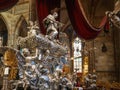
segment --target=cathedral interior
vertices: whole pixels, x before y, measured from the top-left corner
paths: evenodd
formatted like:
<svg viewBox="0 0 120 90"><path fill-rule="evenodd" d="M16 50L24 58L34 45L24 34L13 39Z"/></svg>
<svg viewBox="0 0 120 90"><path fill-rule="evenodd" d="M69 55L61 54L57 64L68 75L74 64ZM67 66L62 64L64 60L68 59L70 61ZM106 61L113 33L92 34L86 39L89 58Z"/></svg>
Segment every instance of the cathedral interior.
<svg viewBox="0 0 120 90"><path fill-rule="evenodd" d="M0 0L0 90L120 90L120 28L120 0Z"/></svg>

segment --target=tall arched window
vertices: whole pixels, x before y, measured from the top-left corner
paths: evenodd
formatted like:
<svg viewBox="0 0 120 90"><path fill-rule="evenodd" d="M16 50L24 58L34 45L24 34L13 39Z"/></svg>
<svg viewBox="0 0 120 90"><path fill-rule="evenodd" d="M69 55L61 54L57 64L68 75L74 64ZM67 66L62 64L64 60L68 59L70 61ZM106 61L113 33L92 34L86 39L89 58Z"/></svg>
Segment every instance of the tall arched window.
<svg viewBox="0 0 120 90"><path fill-rule="evenodd" d="M78 72L81 73L82 71L82 56L81 51L82 47L81 43L82 45L80 38L76 37L78 38L75 38L73 45L74 49L74 72Z"/></svg>

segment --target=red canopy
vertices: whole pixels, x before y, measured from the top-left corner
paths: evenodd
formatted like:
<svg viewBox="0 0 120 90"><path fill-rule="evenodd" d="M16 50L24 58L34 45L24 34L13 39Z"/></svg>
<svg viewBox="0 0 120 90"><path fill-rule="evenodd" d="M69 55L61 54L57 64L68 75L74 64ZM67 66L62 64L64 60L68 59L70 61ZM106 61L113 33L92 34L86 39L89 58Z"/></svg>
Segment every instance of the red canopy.
<svg viewBox="0 0 120 90"><path fill-rule="evenodd" d="M18 1L19 0L0 0L0 11L3 11L8 9L15 5Z"/></svg>
<svg viewBox="0 0 120 90"><path fill-rule="evenodd" d="M87 40L93 39L97 37L97 36L103 28L106 23L107 19L106 15L101 22L100 26L97 28L93 27L88 21L85 14L81 3L80 4L80 0L76 0L72 1L68 0L65 0L67 9L68 10L68 14L69 16L74 29L77 33L79 37L81 37Z"/></svg>

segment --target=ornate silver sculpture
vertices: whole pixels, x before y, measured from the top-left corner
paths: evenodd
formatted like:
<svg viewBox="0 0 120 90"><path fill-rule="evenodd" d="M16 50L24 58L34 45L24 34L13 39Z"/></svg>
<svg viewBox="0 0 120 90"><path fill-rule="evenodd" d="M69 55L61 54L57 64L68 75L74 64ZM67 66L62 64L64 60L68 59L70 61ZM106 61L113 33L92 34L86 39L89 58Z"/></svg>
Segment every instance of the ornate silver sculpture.
<svg viewBox="0 0 120 90"><path fill-rule="evenodd" d="M27 36L23 38L24 37L18 37L18 41L17 44L22 48L22 52L21 52L18 50L8 47L0 47L0 52L4 53L7 49L11 50L15 52L15 56L18 61L19 77L21 78L18 80L11 80L10 83L14 86L16 87L12 88L13 90L17 90L18 86L19 88L20 83L24 89L25 90L29 87L36 90L46 90L50 89L51 79L50 79L48 74L53 73L55 70L57 66L61 66L62 65L59 60L62 55L63 57L66 53L66 49L60 42L55 40L51 40L44 35L43 35L40 33L38 33L37 29L39 29L36 22L34 23L30 21L29 31ZM34 57L29 50L34 48L36 49ZM56 36L56 32L53 32L51 37L54 38ZM58 68L61 70L62 72L62 68Z"/></svg>
<svg viewBox="0 0 120 90"><path fill-rule="evenodd" d="M120 17L118 17L115 13L111 12L106 12L106 13L109 18L110 22L112 22L112 24L116 26L116 27L120 29Z"/></svg>
<svg viewBox="0 0 120 90"><path fill-rule="evenodd" d="M118 0L117 0L115 4L115 7L113 11L107 11L106 14L108 17L111 23L115 26L120 29L120 1Z"/></svg>
<svg viewBox="0 0 120 90"><path fill-rule="evenodd" d="M49 40L48 38L43 35L39 33L40 34L37 34L33 33L35 34L30 34L26 37L25 38L19 37L18 40L18 45L22 48L31 48L29 49L33 48L37 48L41 50L49 50L50 51L50 55L55 57L59 57L63 55L65 55L66 51L66 47L65 49L63 45L62 47L62 43L61 45L60 43ZM32 32L32 30L29 31ZM34 31L35 33L35 30Z"/></svg>

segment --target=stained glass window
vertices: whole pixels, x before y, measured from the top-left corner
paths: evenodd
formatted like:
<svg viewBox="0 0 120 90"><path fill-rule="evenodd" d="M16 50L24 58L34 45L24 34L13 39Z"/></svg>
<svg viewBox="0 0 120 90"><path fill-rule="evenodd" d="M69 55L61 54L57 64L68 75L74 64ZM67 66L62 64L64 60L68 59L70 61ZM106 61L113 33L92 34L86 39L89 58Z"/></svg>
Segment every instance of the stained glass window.
<svg viewBox="0 0 120 90"><path fill-rule="evenodd" d="M82 47L80 38L76 37L78 38L75 38L73 45L74 43L73 48L74 46L74 72L80 72L81 74L82 70L82 56L81 51Z"/></svg>

